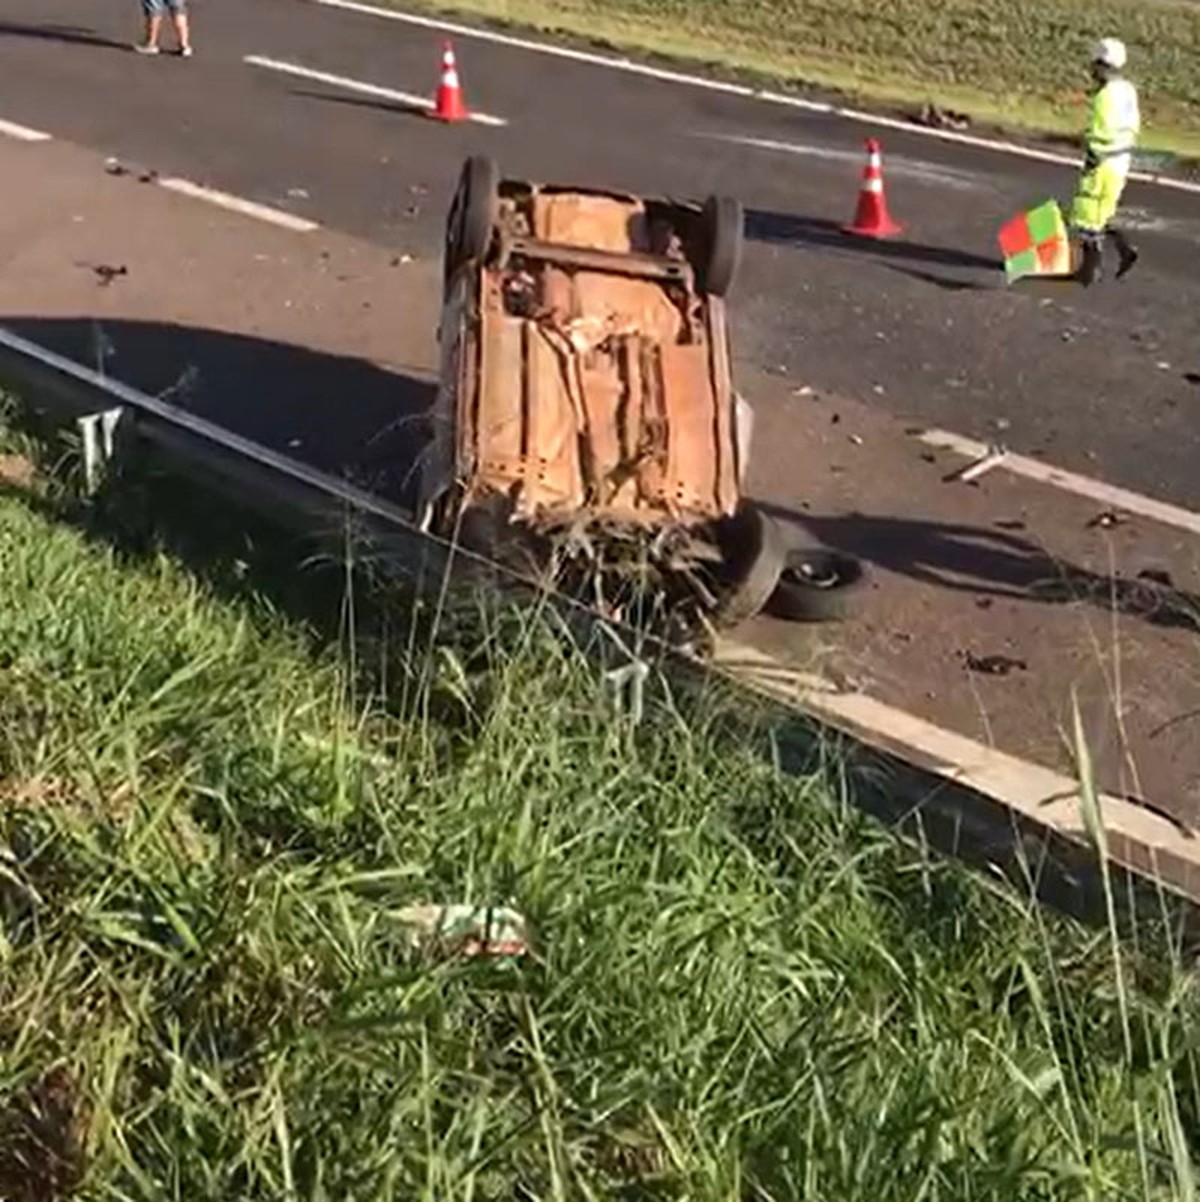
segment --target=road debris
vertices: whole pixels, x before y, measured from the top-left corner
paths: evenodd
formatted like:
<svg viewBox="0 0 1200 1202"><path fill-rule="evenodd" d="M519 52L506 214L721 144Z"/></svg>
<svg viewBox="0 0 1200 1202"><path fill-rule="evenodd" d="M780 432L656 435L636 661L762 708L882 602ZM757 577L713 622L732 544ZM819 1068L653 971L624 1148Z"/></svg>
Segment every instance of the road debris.
<svg viewBox="0 0 1200 1202"><path fill-rule="evenodd" d="M79 264L89 268L96 276L100 287L109 286L113 280L119 277L128 275L128 268L124 265L116 266L103 263L99 264Z"/></svg>
<svg viewBox="0 0 1200 1202"><path fill-rule="evenodd" d="M114 176L122 176L128 174L128 169L123 166L117 158L110 157L105 160L104 169L107 174Z"/></svg>
<svg viewBox="0 0 1200 1202"><path fill-rule="evenodd" d="M1004 462L1008 455L1008 450L1000 446L992 446L986 454L969 464L950 473L944 477L944 482L952 482L971 483Z"/></svg>
<svg viewBox="0 0 1200 1202"><path fill-rule="evenodd" d="M1095 516L1086 523L1086 529L1111 529L1124 524L1127 519L1122 515L1113 510L1106 510Z"/></svg>
<svg viewBox="0 0 1200 1202"><path fill-rule="evenodd" d="M306 189L298 187L288 188L287 196L292 199L309 199L309 193Z"/></svg>
<svg viewBox="0 0 1200 1202"><path fill-rule="evenodd" d="M931 128L961 132L970 128L971 122L969 116L963 113L948 109L944 109L932 103L927 103L916 113L909 118L916 124Z"/></svg>
<svg viewBox="0 0 1200 1202"><path fill-rule="evenodd" d="M968 651L962 653L964 663L968 671L985 675L1006 676L1015 671L1024 671L1028 669L1026 661L1001 654L995 654L978 657Z"/></svg>
<svg viewBox="0 0 1200 1202"><path fill-rule="evenodd" d="M461 903L445 905L427 904L407 906L397 914L402 923L409 926L414 946L447 955L461 954L470 957L512 958L524 956L528 950L527 924L522 914L511 908L500 906L479 906Z"/></svg>

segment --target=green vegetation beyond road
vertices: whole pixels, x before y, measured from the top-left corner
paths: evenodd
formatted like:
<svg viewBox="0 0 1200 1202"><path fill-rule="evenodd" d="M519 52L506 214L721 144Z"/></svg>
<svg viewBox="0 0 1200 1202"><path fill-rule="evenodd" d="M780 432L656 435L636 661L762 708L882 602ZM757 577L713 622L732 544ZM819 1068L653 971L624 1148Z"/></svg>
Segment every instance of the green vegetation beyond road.
<svg viewBox="0 0 1200 1202"><path fill-rule="evenodd" d="M392 0L396 5L475 14L537 28L752 72L783 81L834 89L874 102L917 107L929 101L995 124L1076 135L1083 124L1088 56L1100 36L1120 36L1130 47L1130 71L1143 88L1147 146L1200 154L1200 5L1188 0L566 0Z"/></svg>
<svg viewBox="0 0 1200 1202"><path fill-rule="evenodd" d="M167 554L124 551L68 522L62 504L10 482L0 499L0 1197L54 1202L82 1179L85 1198L136 1200L758 1199L899 1202L1192 1198L1189 1132L1196 1132L1198 1014L1195 977L1043 912L1028 899L905 847L841 799L835 772L787 778L769 766L764 731L733 718L720 699L660 698L637 728L606 712L593 671L528 617L480 615L434 634L401 615L390 645L329 648L252 592L244 567L193 575ZM531 952L509 963L412 944L406 906L457 901L514 905L527 919Z"/></svg>

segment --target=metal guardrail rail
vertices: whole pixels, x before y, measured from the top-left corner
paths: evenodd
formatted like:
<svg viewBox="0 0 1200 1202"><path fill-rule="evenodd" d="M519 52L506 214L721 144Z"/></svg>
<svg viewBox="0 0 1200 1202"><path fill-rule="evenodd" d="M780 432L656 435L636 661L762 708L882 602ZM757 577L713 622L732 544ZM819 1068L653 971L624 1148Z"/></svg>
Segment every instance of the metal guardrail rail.
<svg viewBox="0 0 1200 1202"><path fill-rule="evenodd" d="M81 365L0 327L0 384L36 408L76 418L82 437L86 480L95 487L112 457L152 447L166 467L299 533L345 539L349 532L371 550L371 564L423 591L443 582L456 564L475 568L495 583L547 601L588 654L600 660L610 684L633 686L635 712L640 709L640 691L652 661L700 686L716 672L768 705L776 760L786 772L810 774L820 750L832 746L853 785L857 805L942 852L1002 872L1023 886L1033 878L1043 900L1087 920L1106 921L1103 883L1094 849L1048 826L1029 820L939 765L918 762L887 743L755 685L752 671L740 672L736 662L713 667L649 635L611 621L567 597L542 590L508 570L418 529L409 513L393 503ZM1118 895L1135 899L1130 913L1162 914L1161 885L1113 863L1109 870L1124 879ZM1176 890L1200 899L1197 890L1173 881ZM1199 917L1188 907L1189 927Z"/></svg>

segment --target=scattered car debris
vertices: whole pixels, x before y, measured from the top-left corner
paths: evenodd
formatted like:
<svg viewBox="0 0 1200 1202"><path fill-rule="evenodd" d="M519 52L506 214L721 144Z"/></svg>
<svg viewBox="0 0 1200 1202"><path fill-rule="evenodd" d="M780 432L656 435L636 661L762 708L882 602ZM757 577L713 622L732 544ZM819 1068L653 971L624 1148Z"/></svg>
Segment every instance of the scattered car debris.
<svg viewBox="0 0 1200 1202"><path fill-rule="evenodd" d="M91 269L96 276L101 287L109 286L114 279L128 275L128 268L124 265L116 266L102 263L91 265Z"/></svg>
<svg viewBox="0 0 1200 1202"><path fill-rule="evenodd" d="M403 908L397 916L410 930L414 946L446 955L460 954L469 957L515 958L526 955L529 945L526 920L523 915L511 908L500 906L481 906L460 903L448 905L418 904Z"/></svg>
<svg viewBox="0 0 1200 1202"><path fill-rule="evenodd" d="M962 653L965 665L968 671L981 674L1000 676L1006 676L1015 671L1024 671L1028 669L1026 661L1002 654L995 654L978 657L969 651Z"/></svg>
<svg viewBox="0 0 1200 1202"><path fill-rule="evenodd" d="M944 477L944 482L952 482L971 483L1004 462L1008 455L1007 449L1000 446L994 446L989 448L986 454L961 468L955 470Z"/></svg>
<svg viewBox="0 0 1200 1202"><path fill-rule="evenodd" d="M948 109L944 109L932 103L926 103L911 119L914 123L932 128L949 130L961 132L970 128L971 122L969 116L963 113Z"/></svg>

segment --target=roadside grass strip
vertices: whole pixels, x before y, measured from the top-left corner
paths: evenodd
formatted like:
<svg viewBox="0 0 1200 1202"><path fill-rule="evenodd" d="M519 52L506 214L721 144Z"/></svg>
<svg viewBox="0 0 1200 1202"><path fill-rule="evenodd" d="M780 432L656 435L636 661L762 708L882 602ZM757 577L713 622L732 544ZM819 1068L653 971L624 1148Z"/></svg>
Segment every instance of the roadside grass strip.
<svg viewBox="0 0 1200 1202"><path fill-rule="evenodd" d="M294 611L292 598L316 595L308 577L268 570L254 531L183 492L172 507L137 496L101 514L20 476L9 459L0 504L0 1196L13 1196L34 1164L46 1199L65 1197L49 1174L98 1198L694 1198L754 1198L952 1202L976 1199L1162 1199L1194 1196L1191 1136L1200 1104L1198 984L1167 930L1090 930L1040 908L1032 898L899 840L852 805L840 763L818 745L803 776L783 772L774 731L742 694L675 687L655 674L639 724L609 708L594 669L535 613L452 593L439 608L394 593L370 608L359 586L334 591L331 621ZM414 905L503 906L525 919L526 954L462 956L413 935ZM188 555L155 524L188 513L216 551Z"/></svg>

